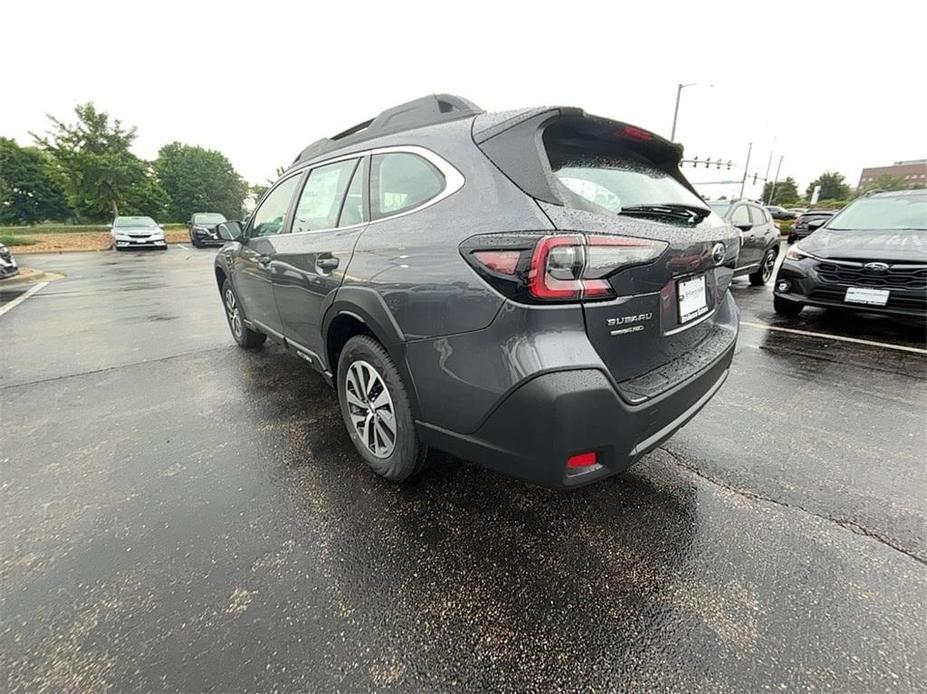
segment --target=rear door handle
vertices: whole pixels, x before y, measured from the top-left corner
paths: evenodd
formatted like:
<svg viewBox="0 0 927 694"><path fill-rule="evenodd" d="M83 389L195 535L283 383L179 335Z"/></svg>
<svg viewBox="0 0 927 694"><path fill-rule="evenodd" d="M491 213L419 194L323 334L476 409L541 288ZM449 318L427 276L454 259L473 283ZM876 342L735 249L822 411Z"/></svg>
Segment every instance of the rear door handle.
<svg viewBox="0 0 927 694"><path fill-rule="evenodd" d="M320 270L331 271L337 268L339 264L339 258L331 256L317 258L316 265Z"/></svg>

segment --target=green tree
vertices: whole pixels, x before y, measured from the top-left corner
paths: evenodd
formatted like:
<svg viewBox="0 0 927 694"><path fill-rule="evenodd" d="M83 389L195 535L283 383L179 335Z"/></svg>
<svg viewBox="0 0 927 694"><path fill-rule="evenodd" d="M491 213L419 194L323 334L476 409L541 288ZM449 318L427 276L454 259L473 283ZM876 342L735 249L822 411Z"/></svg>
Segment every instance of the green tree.
<svg viewBox="0 0 927 694"><path fill-rule="evenodd" d="M231 219L237 219L240 215L244 199L248 192L248 186L225 156L220 152L177 142L173 142L162 147L154 164L159 181L168 196L168 215L171 220L188 220L193 213L208 211L219 212Z"/></svg>
<svg viewBox="0 0 927 694"><path fill-rule="evenodd" d="M872 190L881 190L888 191L903 190L914 187L918 187L917 184L913 186L902 177L889 174L883 174L868 183L859 190L860 193Z"/></svg>
<svg viewBox="0 0 927 694"><path fill-rule="evenodd" d="M57 177L53 162L44 151L31 147L21 147L12 139L0 137L0 222L10 224L32 224L48 220L61 221L69 217L70 213L64 191Z"/></svg>
<svg viewBox="0 0 927 694"><path fill-rule="evenodd" d="M76 122L69 124L48 115L51 126L44 137L32 134L37 143L54 158L61 172L70 206L81 220L98 221L118 214L142 214L158 216L162 211L167 198L154 176L150 165L133 154L129 149L136 136L135 127L125 129L117 118L110 121L109 115L89 103L75 106Z"/></svg>
<svg viewBox="0 0 927 694"><path fill-rule="evenodd" d="M806 197L809 201L817 184L821 186L821 190L819 196L820 199L846 200L849 196L850 192L850 187L846 183L843 175L837 172L826 171L811 183L806 190Z"/></svg>
<svg viewBox="0 0 927 694"><path fill-rule="evenodd" d="M776 182L774 191L772 191L772 182L767 182L764 186L762 199L769 204L780 205L795 205L800 199L796 181L792 177L788 177L783 180Z"/></svg>

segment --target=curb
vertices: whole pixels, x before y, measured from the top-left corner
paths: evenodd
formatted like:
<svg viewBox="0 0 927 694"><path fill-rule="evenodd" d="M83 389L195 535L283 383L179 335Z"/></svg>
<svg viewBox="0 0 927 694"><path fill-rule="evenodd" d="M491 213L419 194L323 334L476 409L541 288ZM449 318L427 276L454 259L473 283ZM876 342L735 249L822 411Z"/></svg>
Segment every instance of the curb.
<svg viewBox="0 0 927 694"><path fill-rule="evenodd" d="M22 285L32 284L43 281L51 281L64 278L63 274L42 271L20 266L20 272L15 276L6 279L0 280L0 289Z"/></svg>

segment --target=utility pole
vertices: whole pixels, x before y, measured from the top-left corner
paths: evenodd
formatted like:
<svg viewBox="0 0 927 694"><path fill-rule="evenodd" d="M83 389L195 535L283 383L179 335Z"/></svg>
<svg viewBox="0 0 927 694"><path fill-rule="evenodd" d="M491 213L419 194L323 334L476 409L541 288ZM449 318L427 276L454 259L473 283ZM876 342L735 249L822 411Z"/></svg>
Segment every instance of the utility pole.
<svg viewBox="0 0 927 694"><path fill-rule="evenodd" d="M764 184L764 190L765 188L765 183L769 181L769 174L771 166L771 162L773 158L775 144L777 139L774 136L773 140L772 145L770 152L766 170L765 174L763 178Z"/></svg>
<svg viewBox="0 0 927 694"><path fill-rule="evenodd" d="M743 177L741 183L740 193L739 197L743 199L744 190L748 172L752 150L752 142L750 142L748 146L748 150L744 172Z"/></svg>
<svg viewBox="0 0 927 694"><path fill-rule="evenodd" d="M766 204L770 204L774 197L775 189L778 179L784 155L781 155L778 163L775 176L773 180L772 184L768 198L765 202Z"/></svg>

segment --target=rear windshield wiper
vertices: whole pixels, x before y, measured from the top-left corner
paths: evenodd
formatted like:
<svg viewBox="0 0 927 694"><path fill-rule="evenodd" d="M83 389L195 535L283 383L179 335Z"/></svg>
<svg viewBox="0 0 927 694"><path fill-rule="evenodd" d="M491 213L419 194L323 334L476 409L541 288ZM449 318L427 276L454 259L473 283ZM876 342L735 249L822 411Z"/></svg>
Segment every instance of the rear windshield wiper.
<svg viewBox="0 0 927 694"><path fill-rule="evenodd" d="M691 205L672 203L662 203L658 204L646 204L623 207L618 214L625 214L629 216L662 217L685 220L691 223L699 223L711 213L710 209Z"/></svg>

